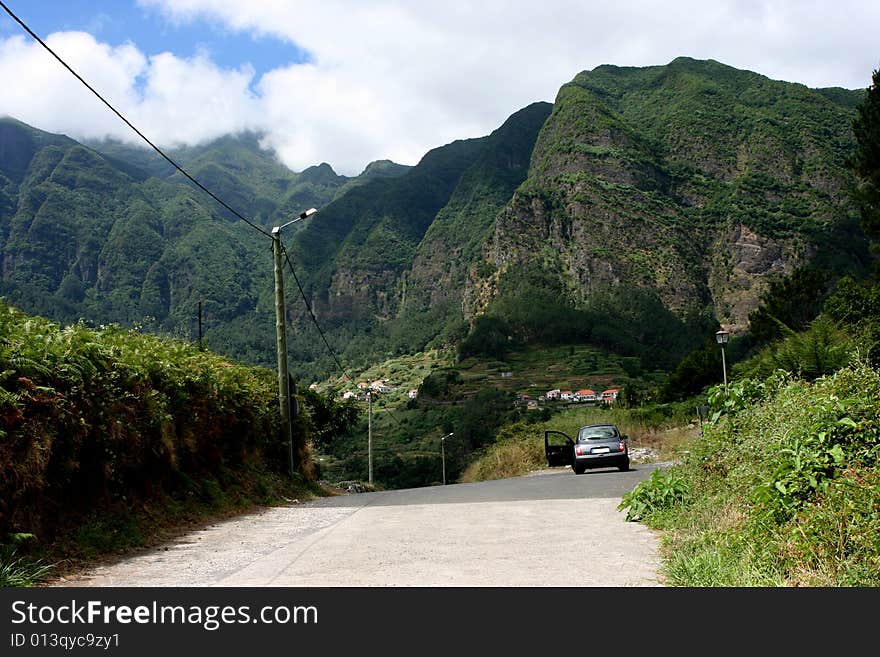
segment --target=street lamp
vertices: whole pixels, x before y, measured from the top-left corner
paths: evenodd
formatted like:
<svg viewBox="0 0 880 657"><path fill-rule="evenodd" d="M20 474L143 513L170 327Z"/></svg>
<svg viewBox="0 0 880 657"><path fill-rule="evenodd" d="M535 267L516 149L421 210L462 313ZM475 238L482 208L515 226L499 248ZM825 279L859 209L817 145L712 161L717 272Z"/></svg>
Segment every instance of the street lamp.
<svg viewBox="0 0 880 657"><path fill-rule="evenodd" d="M280 234L280 230L290 225L306 218L316 213L318 211L314 208L310 208L299 215L293 220L273 229L272 233L274 234L277 230Z"/></svg>
<svg viewBox="0 0 880 657"><path fill-rule="evenodd" d="M443 485L446 485L446 480L445 457L445 439L454 435L454 432L451 432L441 437L441 447L442 469L442 477Z"/></svg>
<svg viewBox="0 0 880 657"><path fill-rule="evenodd" d="M293 220L272 229L271 234L273 245L275 292L276 330L276 339L280 412L283 435L289 447L289 466L291 478L295 473L295 462L290 408L287 340L286 335L286 318L284 302L281 231L285 227L310 216L318 211L314 208L310 208L299 215Z"/></svg>
<svg viewBox="0 0 880 657"><path fill-rule="evenodd" d="M726 361L724 345L729 342L729 332L721 328L715 335L717 343L721 346L725 394L727 394L728 390L726 366Z"/></svg>

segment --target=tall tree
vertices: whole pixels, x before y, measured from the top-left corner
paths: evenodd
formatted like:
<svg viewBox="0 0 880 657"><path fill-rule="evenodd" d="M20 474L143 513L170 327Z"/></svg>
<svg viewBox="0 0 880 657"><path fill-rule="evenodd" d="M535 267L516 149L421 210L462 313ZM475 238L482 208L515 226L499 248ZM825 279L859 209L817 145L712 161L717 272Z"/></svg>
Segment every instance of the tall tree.
<svg viewBox="0 0 880 657"><path fill-rule="evenodd" d="M871 86L867 90L867 94L858 107L858 114L853 123L853 131L858 144L850 160L850 166L859 179L857 197L861 207L863 230L873 242L872 246L875 252L880 252L880 69L873 71Z"/></svg>

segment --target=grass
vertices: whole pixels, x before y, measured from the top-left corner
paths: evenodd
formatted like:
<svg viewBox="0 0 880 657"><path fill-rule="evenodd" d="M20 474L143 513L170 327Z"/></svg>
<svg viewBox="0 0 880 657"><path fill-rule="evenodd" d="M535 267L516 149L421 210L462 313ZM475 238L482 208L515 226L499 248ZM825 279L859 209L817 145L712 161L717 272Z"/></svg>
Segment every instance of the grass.
<svg viewBox="0 0 880 657"><path fill-rule="evenodd" d="M41 559L32 558L19 553L19 549L23 544L36 538L33 534L23 533L10 534L8 544L0 544L0 587L30 587L35 586L45 581L55 568L54 564L46 563Z"/></svg>

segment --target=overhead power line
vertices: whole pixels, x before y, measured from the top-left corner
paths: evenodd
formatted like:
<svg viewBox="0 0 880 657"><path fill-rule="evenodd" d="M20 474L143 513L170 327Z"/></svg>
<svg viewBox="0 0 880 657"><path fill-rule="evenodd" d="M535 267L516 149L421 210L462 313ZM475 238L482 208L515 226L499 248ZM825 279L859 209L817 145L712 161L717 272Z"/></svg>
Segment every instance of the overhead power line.
<svg viewBox="0 0 880 657"><path fill-rule="evenodd" d="M316 328L333 359L342 373L349 381L354 382L355 379L349 374L330 345L323 330L322 329L301 285L286 249L282 247L284 256L298 289L302 299ZM401 423L388 407L382 407L400 427Z"/></svg>
<svg viewBox="0 0 880 657"><path fill-rule="evenodd" d="M149 139L110 103L64 60L56 53L1 0L0 5L12 19L20 25L27 33L59 62L78 80L102 102L119 118L162 157L184 176L228 211L254 229L271 239L271 234L242 215L193 177Z"/></svg>
<svg viewBox="0 0 880 657"><path fill-rule="evenodd" d="M229 212L252 228L270 239L274 239L271 234L241 214L195 178L145 135L108 101L60 56L51 48L20 18L8 7L6 3L0 0L0 6L23 30L49 53L82 84L158 154L191 182ZM355 380L347 372L327 340L326 336L320 326L295 272L286 249L284 254L291 272L311 318L317 329L324 343L340 370L350 381ZM385 408L397 424L401 424L390 410Z"/></svg>
<svg viewBox="0 0 880 657"><path fill-rule="evenodd" d="M346 378L353 382L354 378L350 376L330 345L305 294L304 290L297 276L289 256L287 250L282 247L284 256L305 305L308 311L312 321L316 327L326 347L339 369Z"/></svg>

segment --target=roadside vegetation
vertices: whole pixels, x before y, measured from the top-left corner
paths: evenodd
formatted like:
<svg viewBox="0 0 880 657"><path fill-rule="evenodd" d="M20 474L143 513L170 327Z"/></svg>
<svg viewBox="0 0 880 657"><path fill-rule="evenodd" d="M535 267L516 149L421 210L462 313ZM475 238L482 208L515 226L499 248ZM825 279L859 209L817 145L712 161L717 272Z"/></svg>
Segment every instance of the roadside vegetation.
<svg viewBox="0 0 880 657"><path fill-rule="evenodd" d="M277 503L324 494L314 479L310 435L323 429L312 421L310 399L302 400L305 411L296 423L298 474L290 477L287 445L280 439L276 378L272 370L237 365L190 342L142 334L116 326L90 327L81 322L66 327L22 313L0 301L0 580L12 586L33 583L83 560L104 558L130 548L150 545L181 528L264 504Z"/></svg>
<svg viewBox="0 0 880 657"><path fill-rule="evenodd" d="M669 585L680 586L879 586L880 580L880 374L866 363L859 362L811 382L780 372L764 380L745 379L731 385L727 396L722 386L712 389L711 402L714 414L701 439L693 441L683 461L637 486L621 503L630 520L640 520L663 533L664 573Z"/></svg>

